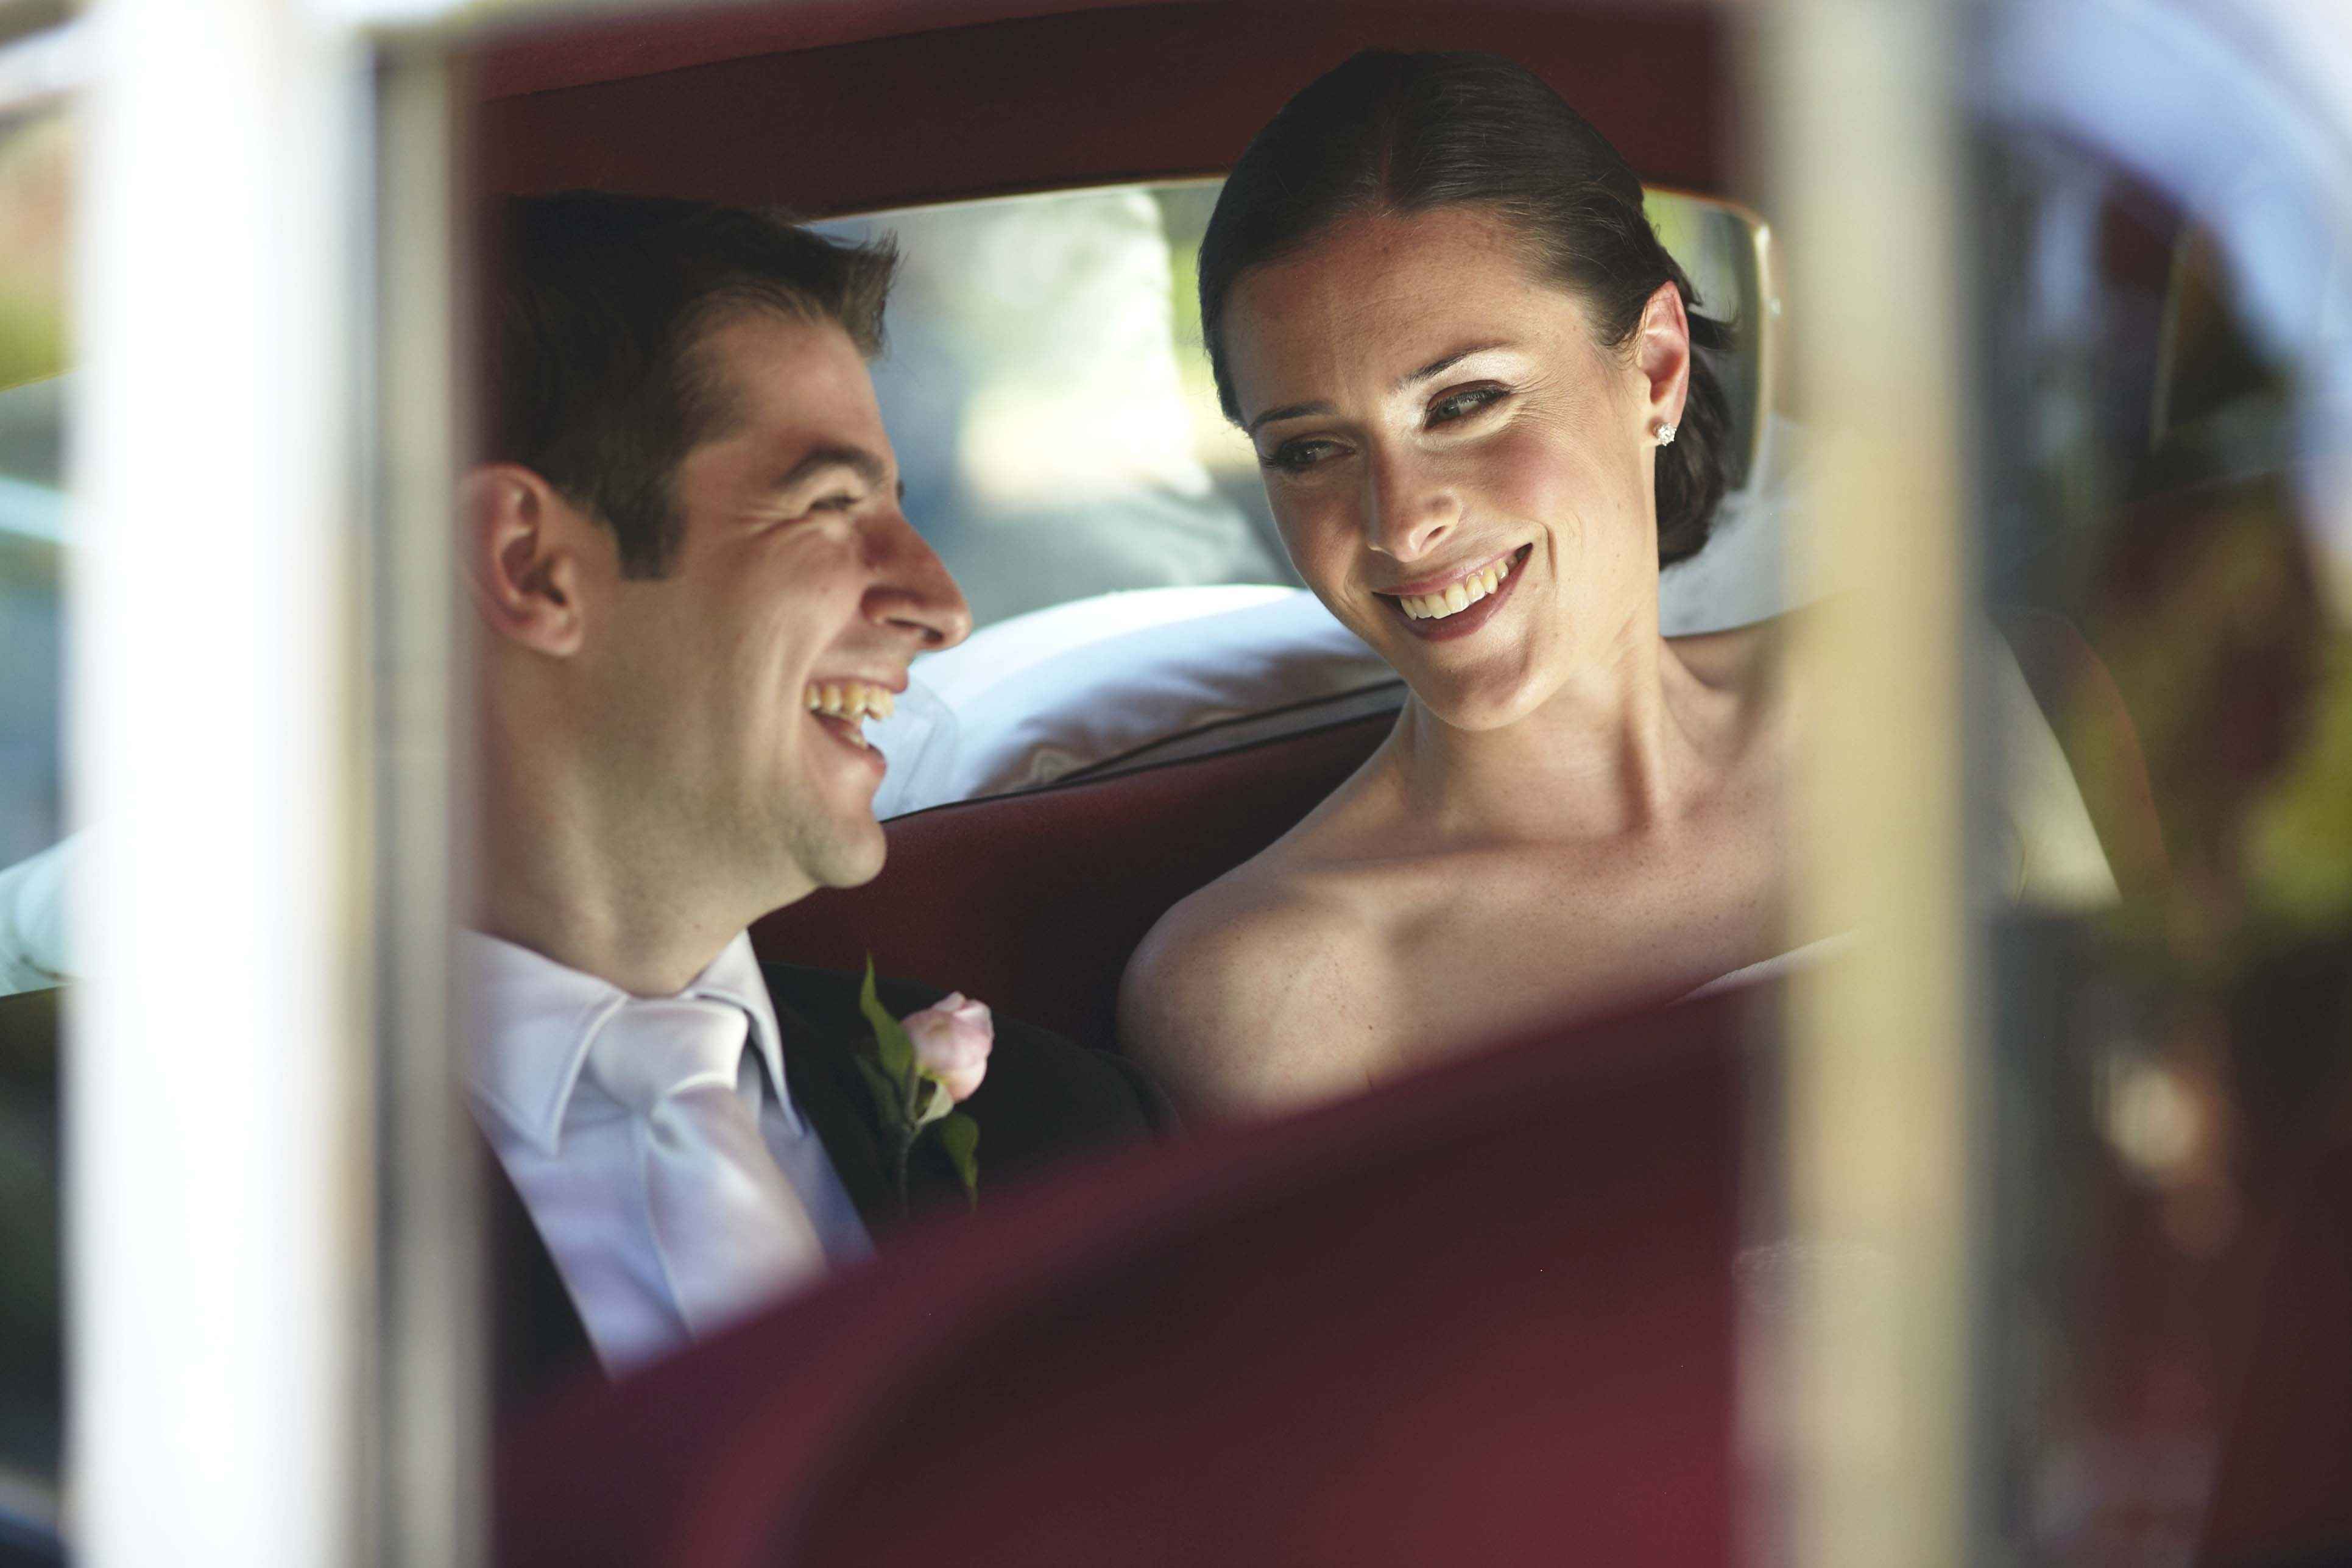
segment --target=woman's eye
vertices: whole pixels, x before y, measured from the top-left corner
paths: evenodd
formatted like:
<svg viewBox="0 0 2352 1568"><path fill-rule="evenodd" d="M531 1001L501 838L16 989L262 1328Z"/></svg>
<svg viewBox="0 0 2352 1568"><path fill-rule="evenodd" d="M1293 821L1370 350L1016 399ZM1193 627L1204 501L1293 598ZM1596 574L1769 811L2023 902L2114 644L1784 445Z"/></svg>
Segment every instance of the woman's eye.
<svg viewBox="0 0 2352 1568"><path fill-rule="evenodd" d="M1505 388L1495 386L1481 386L1463 389L1447 395L1431 405L1427 414L1428 422L1433 425L1450 423L1465 418L1502 399L1507 394Z"/></svg>
<svg viewBox="0 0 2352 1568"><path fill-rule="evenodd" d="M1261 458L1262 465L1287 472L1300 472L1327 459L1340 450L1339 444L1324 438L1304 437L1282 443L1272 454Z"/></svg>

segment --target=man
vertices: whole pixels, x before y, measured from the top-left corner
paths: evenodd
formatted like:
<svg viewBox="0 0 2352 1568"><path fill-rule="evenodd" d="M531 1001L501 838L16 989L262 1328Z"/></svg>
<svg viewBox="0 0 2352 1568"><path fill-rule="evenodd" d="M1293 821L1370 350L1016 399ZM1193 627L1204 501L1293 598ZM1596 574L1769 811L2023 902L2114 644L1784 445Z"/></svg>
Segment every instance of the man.
<svg viewBox="0 0 2352 1568"><path fill-rule="evenodd" d="M770 909L877 874L886 846L870 804L886 763L860 732L864 716L887 711L915 655L964 637L970 614L957 585L901 511L901 486L867 374L894 258L887 249L843 247L757 213L576 195L515 204L497 340L493 453L461 486L461 565L481 620L482 850L478 925L462 944L476 1008L471 1103L529 1224L506 1219L526 1287L520 1342L509 1342L509 1391L575 1353L581 1329L607 1370L625 1371L866 1252L872 1231L959 1189L944 1153L919 1146L903 1185L853 1053L865 1035L853 978L757 963L745 927ZM982 1181L999 1182L1069 1150L1148 1135L1162 1125L1155 1097L1123 1062L1007 1024L968 1112L980 1126ZM888 997L899 1013L930 995L901 989Z"/></svg>

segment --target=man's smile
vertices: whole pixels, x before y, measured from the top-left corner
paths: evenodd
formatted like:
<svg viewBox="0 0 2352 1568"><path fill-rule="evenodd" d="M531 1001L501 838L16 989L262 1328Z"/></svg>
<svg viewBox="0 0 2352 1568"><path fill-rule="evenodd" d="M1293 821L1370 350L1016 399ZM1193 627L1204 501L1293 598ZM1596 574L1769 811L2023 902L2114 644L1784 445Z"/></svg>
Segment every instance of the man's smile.
<svg viewBox="0 0 2352 1568"><path fill-rule="evenodd" d="M865 752L878 764L882 753L873 749L862 731L866 718L888 719L895 710L895 692L889 686L860 679L811 680L804 689L804 706L821 728L839 742Z"/></svg>

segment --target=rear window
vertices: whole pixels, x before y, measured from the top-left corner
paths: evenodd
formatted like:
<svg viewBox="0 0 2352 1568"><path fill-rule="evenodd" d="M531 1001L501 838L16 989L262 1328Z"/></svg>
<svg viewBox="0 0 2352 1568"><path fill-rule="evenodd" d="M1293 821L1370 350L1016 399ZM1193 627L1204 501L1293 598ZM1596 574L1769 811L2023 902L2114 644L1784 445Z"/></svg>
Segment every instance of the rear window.
<svg viewBox="0 0 2352 1568"><path fill-rule="evenodd" d="M1296 583L1268 512L1252 447L1219 411L1198 319L1195 258L1222 181L1204 179L1013 196L879 213L820 226L845 238L895 233L904 259L887 320L889 349L874 372L884 416L905 471L909 515L964 587L979 626L1112 590ZM1654 192L1650 209L1663 238L1687 268L1707 311L1759 327L1726 376L1741 426L1752 431L1759 396L1764 299L1759 227L1738 208L1675 193Z"/></svg>

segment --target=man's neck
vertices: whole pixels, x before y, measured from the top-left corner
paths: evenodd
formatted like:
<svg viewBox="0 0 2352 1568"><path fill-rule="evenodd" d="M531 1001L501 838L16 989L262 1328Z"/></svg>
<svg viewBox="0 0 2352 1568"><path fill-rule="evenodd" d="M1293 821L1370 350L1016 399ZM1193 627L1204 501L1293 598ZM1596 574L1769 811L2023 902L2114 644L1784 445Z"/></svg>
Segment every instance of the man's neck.
<svg viewBox="0 0 2352 1568"><path fill-rule="evenodd" d="M475 926L638 996L675 995L707 967L729 942L768 909L798 898L805 889L769 890L761 898L738 889L727 866L696 864L675 845L660 846L603 826L607 816L553 782L499 778L493 766L483 782L481 877L475 897Z"/></svg>
<svg viewBox="0 0 2352 1568"><path fill-rule="evenodd" d="M744 925L695 921L688 911L673 921L630 917L642 911L583 910L535 897L532 891L509 887L483 899L475 924L485 932L531 950L568 968L598 977L636 996L664 996L677 994L705 970Z"/></svg>

